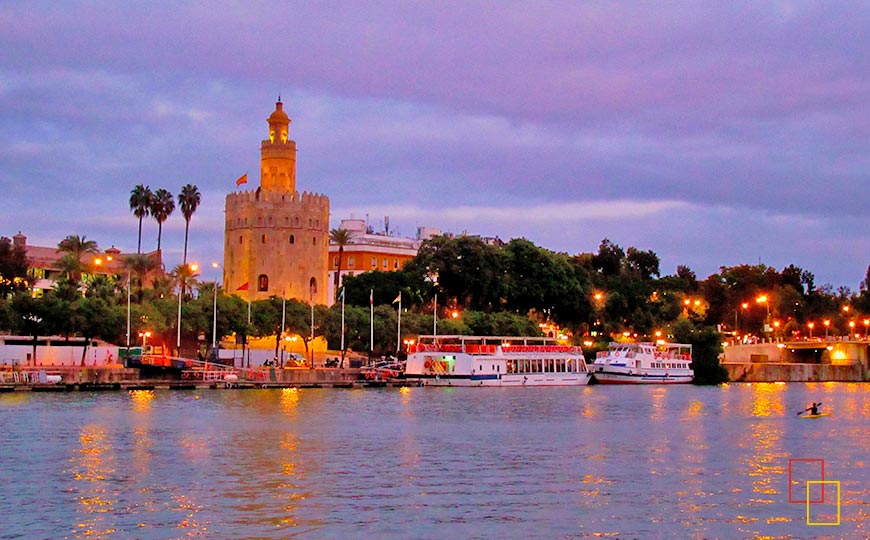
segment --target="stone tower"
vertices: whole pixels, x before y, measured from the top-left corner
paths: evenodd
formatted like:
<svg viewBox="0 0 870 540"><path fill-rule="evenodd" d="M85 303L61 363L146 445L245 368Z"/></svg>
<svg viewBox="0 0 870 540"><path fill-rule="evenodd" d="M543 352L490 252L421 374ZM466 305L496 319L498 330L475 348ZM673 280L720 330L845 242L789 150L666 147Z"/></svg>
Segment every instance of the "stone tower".
<svg viewBox="0 0 870 540"><path fill-rule="evenodd" d="M318 304L327 304L329 200L325 195L296 191L296 142L289 139L289 119L279 98L275 110L268 118L269 138L262 141L260 185L257 189L230 193L226 198L225 216L224 281L227 293L237 295L246 300L259 300L284 294L288 297Z"/></svg>

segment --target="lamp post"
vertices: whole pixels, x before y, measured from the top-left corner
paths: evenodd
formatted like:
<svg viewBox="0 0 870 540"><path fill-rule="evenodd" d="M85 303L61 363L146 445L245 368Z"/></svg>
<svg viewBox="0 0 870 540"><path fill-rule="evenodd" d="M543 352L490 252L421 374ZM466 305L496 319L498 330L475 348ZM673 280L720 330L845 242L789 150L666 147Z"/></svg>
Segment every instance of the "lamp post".
<svg viewBox="0 0 870 540"><path fill-rule="evenodd" d="M129 358L130 347L131 337L131 272L128 268L127 281L127 315L126 338L126 350L125 363Z"/></svg>
<svg viewBox="0 0 870 540"><path fill-rule="evenodd" d="M756 298L756 302L760 304L764 304L766 308L766 314L765 321L763 327L763 332L769 332L770 330L769 322L770 318L770 312L769 303L767 295L761 295Z"/></svg>
<svg viewBox="0 0 870 540"><path fill-rule="evenodd" d="M814 324L813 322L809 322L807 325L809 329L809 338L811 341L812 337L812 334L814 326Z"/></svg>
<svg viewBox="0 0 870 540"><path fill-rule="evenodd" d="M217 325L217 287L218 281L216 276L214 284L213 307L213 329L212 350L215 355L215 361L217 358L216 353L217 339L216 341ZM217 269L222 267L219 263L213 262L212 264L213 268Z"/></svg>
<svg viewBox="0 0 870 540"><path fill-rule="evenodd" d="M827 343L828 337L828 333L831 321L828 319L823 320L823 324L825 327L825 340Z"/></svg>
<svg viewBox="0 0 870 540"><path fill-rule="evenodd" d="M139 335L142 339L142 354L144 357L146 348L147 338L152 335L150 331L145 331L143 332L139 332Z"/></svg>
<svg viewBox="0 0 870 540"><path fill-rule="evenodd" d="M870 331L870 319L864 319L863 323L865 326L865 340L868 340L868 331Z"/></svg>
<svg viewBox="0 0 870 540"><path fill-rule="evenodd" d="M852 335L854 333L854 329L856 324L855 321L851 321L849 322L850 332L850 340Z"/></svg>
<svg viewBox="0 0 870 540"><path fill-rule="evenodd" d="M186 265L179 268L179 292L178 305L177 328L177 347L176 352L180 357L181 337L182 301L186 286L185 282L187 277L192 277L198 268L197 264L189 264L191 265ZM185 276L186 272L188 268L190 272L190 276Z"/></svg>

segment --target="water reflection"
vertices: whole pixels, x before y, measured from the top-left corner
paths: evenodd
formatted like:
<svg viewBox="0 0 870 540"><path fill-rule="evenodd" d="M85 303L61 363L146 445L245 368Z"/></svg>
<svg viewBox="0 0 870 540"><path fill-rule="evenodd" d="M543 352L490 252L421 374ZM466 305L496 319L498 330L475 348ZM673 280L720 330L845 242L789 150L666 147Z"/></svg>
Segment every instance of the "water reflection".
<svg viewBox="0 0 870 540"><path fill-rule="evenodd" d="M98 425L88 425L81 429L79 436L79 447L75 456L71 458L72 469L71 470L79 506L78 511L80 517L74 528L74 538L108 538L115 530L111 523L111 515L115 512L116 494L110 488L109 477L115 472L114 461L105 427Z"/></svg>

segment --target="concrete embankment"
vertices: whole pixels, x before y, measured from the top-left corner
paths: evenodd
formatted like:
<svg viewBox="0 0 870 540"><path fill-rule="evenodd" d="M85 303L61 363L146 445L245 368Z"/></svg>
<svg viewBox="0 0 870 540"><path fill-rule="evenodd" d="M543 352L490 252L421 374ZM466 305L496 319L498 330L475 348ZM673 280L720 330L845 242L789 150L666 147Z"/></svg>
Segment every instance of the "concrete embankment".
<svg viewBox="0 0 870 540"><path fill-rule="evenodd" d="M832 340L772 341L749 344L727 345L722 356L722 364L728 371L732 381L759 382L823 382L827 381L858 382L867 381L870 374L868 367L868 348L870 344L867 340Z"/></svg>
<svg viewBox="0 0 870 540"><path fill-rule="evenodd" d="M360 369L319 368L315 369L258 369L242 370L232 379L226 378L227 372L207 372L194 370L170 373L157 377L143 378L138 369L116 367L92 368L63 367L42 369L32 368L15 372L0 372L0 391L34 391L41 392L135 390L167 389L172 390L186 390L206 388L236 389L255 388L364 388L394 386L409 386L408 382L401 379L366 379Z"/></svg>

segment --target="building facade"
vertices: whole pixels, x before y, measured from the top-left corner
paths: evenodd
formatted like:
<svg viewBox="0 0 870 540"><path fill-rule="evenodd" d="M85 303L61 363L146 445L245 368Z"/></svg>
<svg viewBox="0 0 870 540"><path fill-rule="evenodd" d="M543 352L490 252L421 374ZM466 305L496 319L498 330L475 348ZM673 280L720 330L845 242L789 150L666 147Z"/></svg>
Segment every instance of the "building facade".
<svg viewBox="0 0 870 540"><path fill-rule="evenodd" d="M261 142L260 186L253 190L236 191L227 195L225 210L225 240L223 274L226 291L251 301L283 296L320 304L328 303L328 258L329 200L325 195L296 191L296 143L289 138L289 119L279 98L275 110L268 119L269 138Z"/></svg>
<svg viewBox="0 0 870 540"><path fill-rule="evenodd" d="M419 227L415 238L395 237L385 233L375 233L367 227L365 220L352 218L342 220L339 228L347 230L351 233L350 241L343 247L341 261L339 261L339 246L331 243L329 247L330 268L328 284L330 304L335 297L335 274L339 273L339 287L345 276L352 276L369 271L395 271L403 268L406 263L415 257L423 240L441 234L440 229Z"/></svg>
<svg viewBox="0 0 870 540"><path fill-rule="evenodd" d="M24 249L29 267L28 272L32 280L31 292L34 297L39 297L52 288L63 275L61 260L65 254L56 247L29 245L26 236L20 230L12 239L12 245ZM131 272L124 264L125 260L136 254L123 252L113 246L99 253L84 253L80 259L83 268L82 279L85 287L96 276L105 276L125 283ZM153 268L142 276L143 285L147 288L156 279L164 275L161 250L143 254L153 261Z"/></svg>

